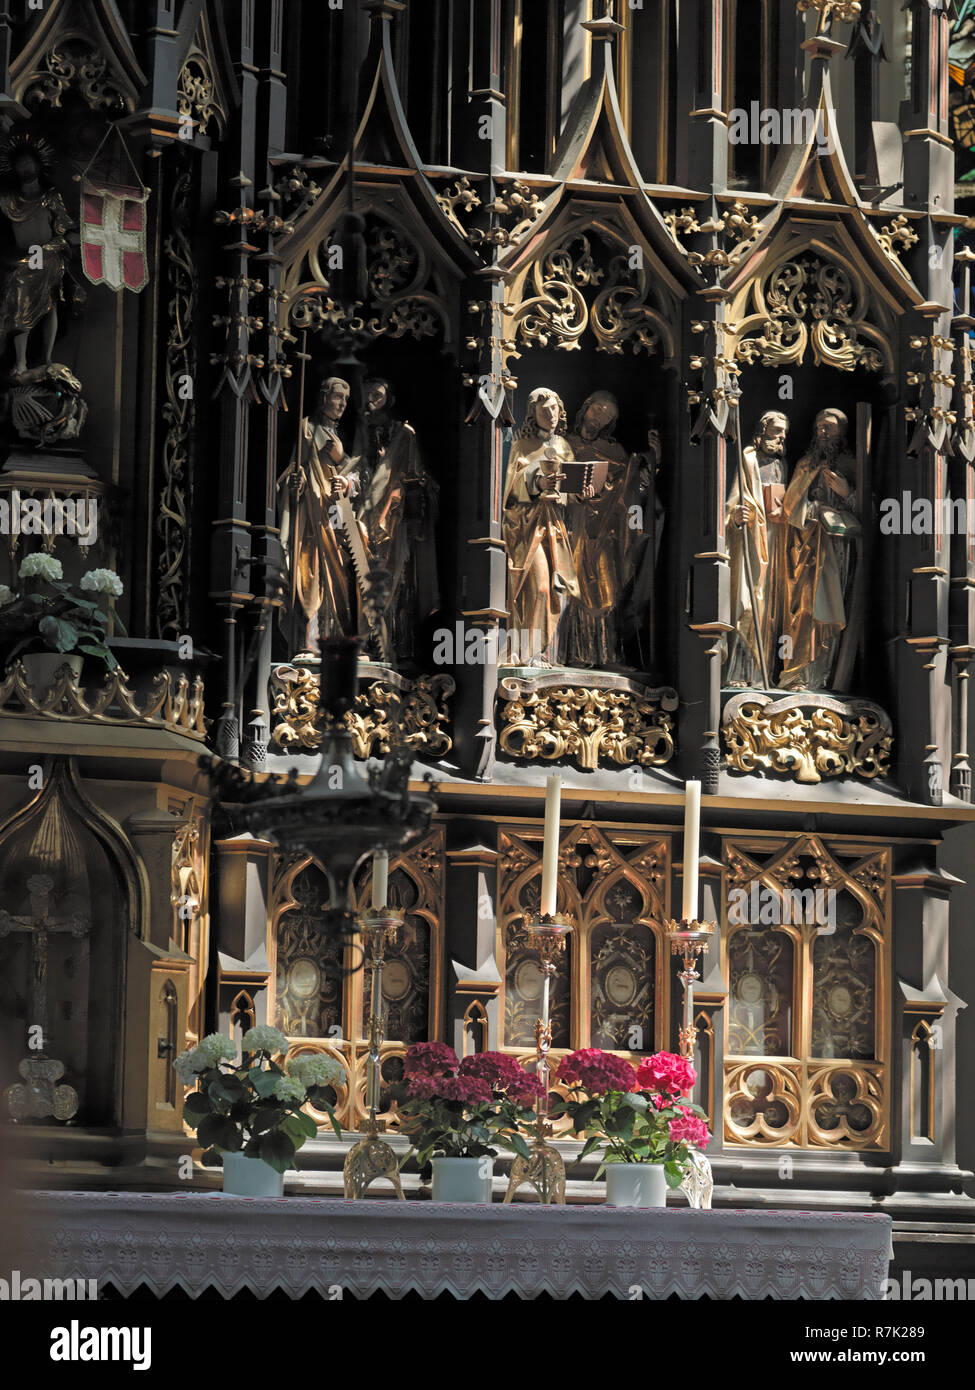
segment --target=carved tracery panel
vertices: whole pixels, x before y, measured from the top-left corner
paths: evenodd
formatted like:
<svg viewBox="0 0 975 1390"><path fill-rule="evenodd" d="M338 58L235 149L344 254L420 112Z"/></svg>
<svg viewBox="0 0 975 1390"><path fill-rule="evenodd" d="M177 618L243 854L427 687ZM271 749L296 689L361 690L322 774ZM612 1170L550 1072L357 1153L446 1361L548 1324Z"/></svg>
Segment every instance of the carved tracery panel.
<svg viewBox="0 0 975 1390"><path fill-rule="evenodd" d="M731 839L725 845L727 919L725 949L729 995L726 1025L725 1078L725 1139L733 1143L841 1148L883 1148L889 1141L889 1111L890 849L862 842L831 840L808 834L791 841L773 838Z"/></svg>

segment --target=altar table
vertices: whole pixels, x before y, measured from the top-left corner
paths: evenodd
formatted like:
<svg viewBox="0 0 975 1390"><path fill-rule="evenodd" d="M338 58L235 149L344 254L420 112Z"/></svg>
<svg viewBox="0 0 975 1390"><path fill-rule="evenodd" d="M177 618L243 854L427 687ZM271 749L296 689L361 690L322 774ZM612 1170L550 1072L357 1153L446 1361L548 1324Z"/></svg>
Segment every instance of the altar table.
<svg viewBox="0 0 975 1390"><path fill-rule="evenodd" d="M879 1299L887 1276L892 1226L889 1215L755 1210L629 1209L604 1206L472 1205L301 1197L250 1199L211 1193L156 1194L71 1192L17 1193L18 1213L30 1235L31 1276L94 1279L127 1295L144 1284L157 1296L179 1287L194 1296L210 1286L226 1296L247 1289L260 1298L278 1288L295 1297L315 1288L325 1297L364 1297L379 1291L397 1299L413 1289L426 1299L448 1292L462 1299L479 1290L492 1299L513 1293L529 1299L544 1290L558 1299L570 1296L662 1299L676 1292L681 1298Z"/></svg>

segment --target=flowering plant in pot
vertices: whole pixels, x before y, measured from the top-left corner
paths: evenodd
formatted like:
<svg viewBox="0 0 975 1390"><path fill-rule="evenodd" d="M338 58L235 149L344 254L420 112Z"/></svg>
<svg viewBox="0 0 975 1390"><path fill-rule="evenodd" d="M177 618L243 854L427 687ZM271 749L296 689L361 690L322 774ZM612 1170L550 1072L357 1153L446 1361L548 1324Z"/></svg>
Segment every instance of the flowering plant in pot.
<svg viewBox="0 0 975 1390"><path fill-rule="evenodd" d="M493 1161L500 1147L529 1158L529 1149L518 1129L534 1120L534 1104L544 1094L540 1081L511 1056L497 1052L481 1052L459 1060L451 1047L437 1042L414 1044L408 1049L404 1064L406 1102L399 1107L419 1165L433 1164L433 1200L490 1201Z"/></svg>
<svg viewBox="0 0 975 1390"><path fill-rule="evenodd" d="M598 1148L604 1150L595 1177L607 1170L608 1200L613 1205L664 1205L667 1187L680 1187L688 1159L688 1144L703 1148L711 1140L704 1111L688 1099L697 1074L688 1059L665 1051L644 1058L637 1068L621 1057L596 1049L581 1049L564 1057L555 1078L567 1087L568 1097L550 1101L551 1116L569 1115L574 1133L587 1135L579 1161ZM629 1169L645 1165L643 1173L613 1171L616 1165Z"/></svg>
<svg viewBox="0 0 975 1390"><path fill-rule="evenodd" d="M227 1175L240 1176L246 1185L249 1175L261 1176L261 1171L230 1161L237 1156L266 1165L264 1193L257 1193L248 1186L245 1195L281 1195L284 1172L294 1166L296 1151L317 1133L317 1124L302 1108L307 1102L327 1114L338 1137L342 1132L334 1116L335 1088L346 1080L340 1062L323 1055L294 1057L282 1068L272 1057L288 1052L288 1040L279 1030L262 1024L247 1030L242 1040L243 1058L237 1063L237 1047L227 1036L213 1033L175 1059L174 1066L183 1085L197 1084L184 1100L184 1120L196 1131L199 1142L211 1154L224 1154L224 1190L228 1192Z"/></svg>
<svg viewBox="0 0 975 1390"><path fill-rule="evenodd" d="M113 670L118 664L107 644L107 635L110 622L121 633L124 629L114 609L114 600L123 594L123 583L112 570L100 568L87 571L77 583L64 580L61 560L40 551L22 559L18 572L24 587L18 592L0 584L0 649L8 666L20 656L53 653L94 657Z"/></svg>

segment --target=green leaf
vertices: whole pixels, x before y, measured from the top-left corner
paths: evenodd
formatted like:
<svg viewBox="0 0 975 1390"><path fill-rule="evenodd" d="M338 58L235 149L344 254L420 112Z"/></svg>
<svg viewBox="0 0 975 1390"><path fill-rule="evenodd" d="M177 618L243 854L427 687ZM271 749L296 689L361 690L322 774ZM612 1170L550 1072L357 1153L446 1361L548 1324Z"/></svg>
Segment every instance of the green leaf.
<svg viewBox="0 0 975 1390"><path fill-rule="evenodd" d="M280 1125L280 1131L290 1139L295 1150L301 1147L308 1136L299 1121L299 1117L293 1114L287 1114Z"/></svg>
<svg viewBox="0 0 975 1390"><path fill-rule="evenodd" d="M272 1095L279 1078L275 1073L262 1069L255 1068L250 1071L249 1078L258 1096L266 1098Z"/></svg>
<svg viewBox="0 0 975 1390"><path fill-rule="evenodd" d="M603 1140L602 1136L597 1134L588 1138L576 1161L580 1162L602 1144Z"/></svg>
<svg viewBox="0 0 975 1390"><path fill-rule="evenodd" d="M527 1144L522 1136L516 1133L512 1133L508 1138L508 1143L513 1150L521 1157L527 1161L531 1159L531 1154Z"/></svg>
<svg viewBox="0 0 975 1390"><path fill-rule="evenodd" d="M303 1112L296 1112L291 1116L306 1138L316 1138L318 1131L318 1127L315 1121L308 1115Z"/></svg>
<svg viewBox="0 0 975 1390"><path fill-rule="evenodd" d="M226 1116L211 1114L203 1118L197 1128L197 1136L200 1144L206 1147L213 1147L230 1152L240 1152L243 1142L239 1127Z"/></svg>
<svg viewBox="0 0 975 1390"><path fill-rule="evenodd" d="M186 1096L183 1103L183 1112L184 1118L193 1128L205 1116L211 1113L212 1108L206 1095L199 1091L195 1091Z"/></svg>
<svg viewBox="0 0 975 1390"><path fill-rule="evenodd" d="M293 1164L296 1150L293 1142L280 1128L260 1136L257 1155L278 1172L284 1174Z"/></svg>
<svg viewBox="0 0 975 1390"><path fill-rule="evenodd" d="M48 615L40 620L38 628L49 648L61 652L69 652L75 649L78 639L78 631L73 624L63 619Z"/></svg>
<svg viewBox="0 0 975 1390"><path fill-rule="evenodd" d="M233 1077L218 1073L216 1077L210 1082L207 1089L210 1097L214 1102L221 1102L228 1105L233 1105L247 1099L247 1088Z"/></svg>
<svg viewBox="0 0 975 1390"><path fill-rule="evenodd" d="M683 1180L684 1175L680 1165L675 1162L671 1161L663 1164L666 1179L668 1187L672 1189L679 1188Z"/></svg>
<svg viewBox="0 0 975 1390"><path fill-rule="evenodd" d="M255 1117L250 1127L254 1134L264 1133L280 1125L285 1117L286 1113L283 1107L274 1106L269 1108L258 1107L255 1111Z"/></svg>

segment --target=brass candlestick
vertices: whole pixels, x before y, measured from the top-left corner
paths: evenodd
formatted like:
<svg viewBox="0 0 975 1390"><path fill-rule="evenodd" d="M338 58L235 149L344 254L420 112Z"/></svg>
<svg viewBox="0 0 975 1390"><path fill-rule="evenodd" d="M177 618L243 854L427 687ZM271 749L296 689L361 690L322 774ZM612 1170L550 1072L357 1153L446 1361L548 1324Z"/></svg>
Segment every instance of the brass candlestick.
<svg viewBox="0 0 975 1390"><path fill-rule="evenodd" d="M698 957L704 956L715 930L715 922L682 919L679 923L673 920L667 922L667 934L671 944L671 954L681 956L684 968L677 973L683 988L683 1023L679 1030L680 1055L693 1062L697 1030L693 1021L693 985L701 976L697 969ZM706 1155L691 1147L688 1154L688 1163L681 1186L692 1208L710 1209L713 1184L711 1165Z"/></svg>
<svg viewBox="0 0 975 1390"><path fill-rule="evenodd" d="M511 1168L508 1187L503 1201L508 1204L520 1186L527 1185L535 1190L542 1204L565 1204L565 1164L559 1152L546 1141L552 1136L552 1127L548 1117L548 1105L550 1070L548 1059L552 1034L549 1010L550 983L556 972L555 958L565 950L567 938L574 925L570 917L556 913L542 915L535 921L526 923L528 947L539 952L543 979L543 999L542 1016L535 1022L536 1056L536 1074L544 1089L536 1107L536 1120L529 1159L517 1156Z"/></svg>
<svg viewBox="0 0 975 1390"><path fill-rule="evenodd" d="M371 1183L382 1177L392 1182L397 1198L405 1201L396 1155L391 1145L378 1137L386 1127L376 1114L380 1106L381 1076L381 1046L385 1030L385 1013L382 1003L382 975L386 948L395 942L397 932L404 919L404 910L385 907L358 914L357 927L365 939L367 966L371 974L369 1023L369 1049L367 1060L366 1103L369 1113L365 1136L352 1147L346 1157L343 1169L345 1198L360 1199Z"/></svg>

